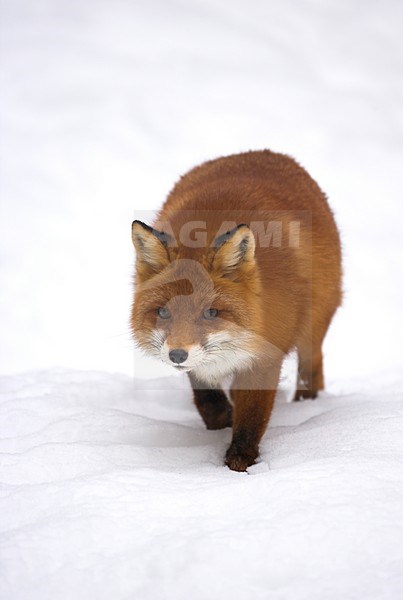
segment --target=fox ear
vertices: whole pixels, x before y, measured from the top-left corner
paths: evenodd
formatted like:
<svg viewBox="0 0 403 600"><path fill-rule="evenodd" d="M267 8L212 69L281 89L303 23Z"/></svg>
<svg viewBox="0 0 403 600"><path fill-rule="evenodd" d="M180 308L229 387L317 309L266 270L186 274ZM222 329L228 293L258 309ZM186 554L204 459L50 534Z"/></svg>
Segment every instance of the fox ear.
<svg viewBox="0 0 403 600"><path fill-rule="evenodd" d="M255 239L253 233L247 225L242 224L229 231L221 235L214 240L213 246L217 249L213 258L213 269L221 272L226 276L237 269L246 268L254 265L255 244Z"/></svg>
<svg viewBox="0 0 403 600"><path fill-rule="evenodd" d="M132 239L136 250L137 260L143 267L148 267L151 271L158 272L162 270L169 262L169 258L167 249L170 238L168 234L156 230L140 221L136 220L132 223Z"/></svg>

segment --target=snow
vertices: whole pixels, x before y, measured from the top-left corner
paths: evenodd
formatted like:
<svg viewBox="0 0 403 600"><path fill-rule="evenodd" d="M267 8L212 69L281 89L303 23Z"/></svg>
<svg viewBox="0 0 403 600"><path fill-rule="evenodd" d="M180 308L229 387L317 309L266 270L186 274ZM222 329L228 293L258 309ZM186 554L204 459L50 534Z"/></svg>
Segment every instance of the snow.
<svg viewBox="0 0 403 600"><path fill-rule="evenodd" d="M230 430L206 431L179 379L142 383L122 374L53 370L1 378L0 406L3 435L1 440L2 522L1 541L2 571L0 597L24 599L150 599L287 598L297 599L328 598L398 598L403 585L403 553L401 511L403 503L403 397L394 390L403 386L403 376L388 386L389 372L367 391L323 393L319 400L288 404L280 394L262 450L262 460L243 475L223 467L223 456L230 439Z"/></svg>
<svg viewBox="0 0 403 600"><path fill-rule="evenodd" d="M398 599L403 588L402 473L403 450L401 349L403 281L402 201L402 13L399 1L321 0L246 3L241 0L148 0L144 2L96 0L15 0L2 3L0 26L1 203L0 208L0 483L0 597L15 600L235 599L300 600ZM223 154L266 147L294 155L326 191L343 235L346 295L325 344L326 391L317 400L290 404L294 366L289 360L271 423L262 443L261 461L246 473L232 473L222 465L231 430L206 431L193 405L186 379L133 350L128 324L132 287L133 253L129 228L134 217L149 222L178 176L199 162Z"/></svg>

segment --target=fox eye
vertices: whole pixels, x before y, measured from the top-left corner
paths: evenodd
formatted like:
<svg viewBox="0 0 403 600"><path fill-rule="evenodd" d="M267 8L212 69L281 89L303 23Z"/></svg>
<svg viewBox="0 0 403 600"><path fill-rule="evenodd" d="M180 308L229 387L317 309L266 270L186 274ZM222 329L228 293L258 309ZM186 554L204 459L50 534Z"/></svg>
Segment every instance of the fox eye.
<svg viewBox="0 0 403 600"><path fill-rule="evenodd" d="M158 316L162 319L169 319L171 316L171 314L169 310L165 307L161 307L157 309Z"/></svg>
<svg viewBox="0 0 403 600"><path fill-rule="evenodd" d="M211 320L217 318L218 314L218 310L213 308L208 309L204 310L203 314L203 318L206 319Z"/></svg>

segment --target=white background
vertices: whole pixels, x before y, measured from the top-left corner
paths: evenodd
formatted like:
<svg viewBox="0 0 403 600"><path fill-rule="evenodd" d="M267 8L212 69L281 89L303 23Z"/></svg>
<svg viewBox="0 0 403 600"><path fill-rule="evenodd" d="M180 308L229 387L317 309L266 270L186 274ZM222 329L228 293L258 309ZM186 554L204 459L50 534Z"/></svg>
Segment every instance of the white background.
<svg viewBox="0 0 403 600"><path fill-rule="evenodd" d="M1 65L0 372L9 373L56 366L119 371L147 378L163 372L163 366L134 352L128 326L134 257L129 228L138 210L156 211L179 176L197 163L224 154L263 148L289 153L304 165L328 195L342 233L345 267L345 299L326 342L326 370L331 380L355 374L365 375L399 364L401 353L402 309L402 190L402 14L400 2L324 1L245 2L241 0L143 1L4 1L1 22Z"/></svg>

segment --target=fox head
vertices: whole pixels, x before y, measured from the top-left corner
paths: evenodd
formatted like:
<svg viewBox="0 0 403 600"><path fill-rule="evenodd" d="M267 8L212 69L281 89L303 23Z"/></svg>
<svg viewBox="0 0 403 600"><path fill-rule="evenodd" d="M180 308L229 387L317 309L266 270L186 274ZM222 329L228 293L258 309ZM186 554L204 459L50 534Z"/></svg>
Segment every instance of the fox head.
<svg viewBox="0 0 403 600"><path fill-rule="evenodd" d="M259 343L260 307L259 303L260 281L255 258L255 240L252 232L247 225L242 224L227 232L211 239L210 243L203 248L190 248L174 244L171 236L135 220L132 226L132 237L136 252L136 286L131 318L131 325L136 342L143 350L179 370L191 372L199 381L212 384L236 371L250 368L258 357Z"/></svg>

